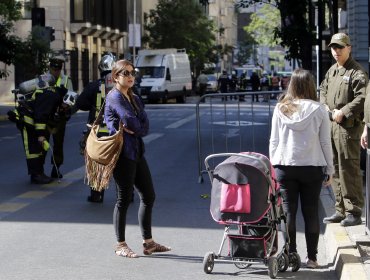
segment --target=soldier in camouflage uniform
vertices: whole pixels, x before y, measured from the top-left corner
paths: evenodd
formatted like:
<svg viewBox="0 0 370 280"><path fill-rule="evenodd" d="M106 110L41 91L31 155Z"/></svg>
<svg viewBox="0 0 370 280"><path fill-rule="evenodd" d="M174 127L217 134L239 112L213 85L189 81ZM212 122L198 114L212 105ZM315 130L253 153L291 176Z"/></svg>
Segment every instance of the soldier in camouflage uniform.
<svg viewBox="0 0 370 280"><path fill-rule="evenodd" d="M331 132L335 171L332 185L335 196L335 207L336 211L332 216L324 218L324 223L339 223L343 226L352 226L361 224L361 214L364 203L362 178L360 168L360 148L359 143L363 129L363 119L364 103L366 92L366 88L368 81L368 77L363 67L352 58L351 53L351 48L350 39L345 33L337 33L332 36L331 41L329 45L332 55L337 62L328 70L320 86L320 102L326 105L331 119Z"/></svg>

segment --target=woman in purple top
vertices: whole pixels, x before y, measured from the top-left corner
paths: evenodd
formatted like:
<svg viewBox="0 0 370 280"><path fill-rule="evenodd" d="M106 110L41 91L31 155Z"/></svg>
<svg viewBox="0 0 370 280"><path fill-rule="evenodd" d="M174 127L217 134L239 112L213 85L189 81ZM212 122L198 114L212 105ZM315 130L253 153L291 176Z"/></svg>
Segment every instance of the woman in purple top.
<svg viewBox="0 0 370 280"><path fill-rule="evenodd" d="M134 188L136 189L140 197L140 204L138 216L143 242L143 252L146 256L156 252L162 252L171 251L170 247L164 246L157 243L152 239L152 228L151 224L152 216L152 210L155 198L155 194L151 174L146 160L144 156L144 144L142 137L148 134L149 123L142 101L131 91L134 85L136 73L131 62L127 60L118 60L112 68L112 77L115 83L115 87L110 91L106 98L105 111L105 119L110 135L114 134L118 129L120 120L124 126L124 145L113 173L117 192L117 199L113 215L113 219L117 240L117 246L115 251L116 255L131 258L136 258L139 256L129 248L126 242L125 231L127 210L131 200Z"/></svg>

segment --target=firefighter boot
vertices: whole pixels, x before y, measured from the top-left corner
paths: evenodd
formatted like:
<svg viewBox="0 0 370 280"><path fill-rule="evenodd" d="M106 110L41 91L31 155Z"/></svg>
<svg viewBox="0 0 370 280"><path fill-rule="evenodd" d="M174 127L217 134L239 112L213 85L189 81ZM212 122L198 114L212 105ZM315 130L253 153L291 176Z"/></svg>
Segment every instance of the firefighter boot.
<svg viewBox="0 0 370 280"><path fill-rule="evenodd" d="M36 184L47 184L52 182L53 181L52 178L49 177L44 174L32 174L31 177L31 183Z"/></svg>

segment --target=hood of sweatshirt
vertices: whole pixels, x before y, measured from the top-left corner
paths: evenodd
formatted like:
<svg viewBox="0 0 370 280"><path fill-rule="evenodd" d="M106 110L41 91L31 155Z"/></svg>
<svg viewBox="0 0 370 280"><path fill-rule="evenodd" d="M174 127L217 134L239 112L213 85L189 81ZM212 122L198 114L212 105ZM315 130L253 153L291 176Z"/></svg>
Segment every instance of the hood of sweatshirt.
<svg viewBox="0 0 370 280"><path fill-rule="evenodd" d="M298 105L297 111L290 116L287 116L282 113L280 109L276 110L278 115L283 124L285 124L289 128L293 130L305 130L309 125L315 115L314 112L320 109L321 104L315 101L306 99L298 99L293 102ZM280 108L280 104L278 104L278 108Z"/></svg>

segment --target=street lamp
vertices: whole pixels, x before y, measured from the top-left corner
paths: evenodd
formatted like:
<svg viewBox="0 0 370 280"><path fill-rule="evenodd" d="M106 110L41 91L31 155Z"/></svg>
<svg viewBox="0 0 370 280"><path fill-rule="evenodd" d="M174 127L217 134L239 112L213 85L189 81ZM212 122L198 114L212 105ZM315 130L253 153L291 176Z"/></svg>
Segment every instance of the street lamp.
<svg viewBox="0 0 370 280"><path fill-rule="evenodd" d="M323 12L323 7L322 0L312 0L312 2L315 6L315 16L316 36L316 47L315 45L316 53L316 81L317 87L319 86L322 74L322 32Z"/></svg>

